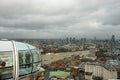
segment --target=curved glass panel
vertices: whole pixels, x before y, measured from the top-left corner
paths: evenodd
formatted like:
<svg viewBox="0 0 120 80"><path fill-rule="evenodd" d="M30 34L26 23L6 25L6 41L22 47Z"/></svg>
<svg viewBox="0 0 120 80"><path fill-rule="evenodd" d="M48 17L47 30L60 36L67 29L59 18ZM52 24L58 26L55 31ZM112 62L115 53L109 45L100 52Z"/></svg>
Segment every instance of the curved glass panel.
<svg viewBox="0 0 120 80"><path fill-rule="evenodd" d="M29 50L29 48L27 47L25 43L17 42L16 43L17 50Z"/></svg>
<svg viewBox="0 0 120 80"><path fill-rule="evenodd" d="M0 52L0 80L3 80L6 79L4 80L8 79L13 78L13 52L11 51L3 51L5 52Z"/></svg>
<svg viewBox="0 0 120 80"><path fill-rule="evenodd" d="M18 51L19 65L19 74L20 76L30 74L32 70L32 57L31 53L29 49L26 45L26 44L18 42L16 42L16 46Z"/></svg>
<svg viewBox="0 0 120 80"><path fill-rule="evenodd" d="M33 71L32 72L38 71L40 69L41 63L41 59L40 52L38 50L34 49L35 50L31 50L33 57Z"/></svg>
<svg viewBox="0 0 120 80"><path fill-rule="evenodd" d="M13 46L11 41L0 41L0 52L7 51L13 51Z"/></svg>
<svg viewBox="0 0 120 80"><path fill-rule="evenodd" d="M33 57L33 61L34 63L37 62L41 61L41 56L39 55L41 55L39 51L36 49L32 50L31 50Z"/></svg>
<svg viewBox="0 0 120 80"><path fill-rule="evenodd" d="M39 50L33 46L29 45L27 45L30 49L33 56L33 68L32 72L34 72L40 70L41 62L42 61L41 54Z"/></svg>
<svg viewBox="0 0 120 80"><path fill-rule="evenodd" d="M31 45L27 44L26 44L29 48L30 50L35 49L37 48Z"/></svg>

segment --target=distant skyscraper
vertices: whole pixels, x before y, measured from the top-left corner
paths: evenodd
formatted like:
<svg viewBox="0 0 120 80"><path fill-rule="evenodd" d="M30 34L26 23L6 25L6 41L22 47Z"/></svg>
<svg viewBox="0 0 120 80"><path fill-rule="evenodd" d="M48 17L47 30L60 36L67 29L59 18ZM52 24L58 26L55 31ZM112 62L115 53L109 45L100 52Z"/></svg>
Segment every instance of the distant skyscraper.
<svg viewBox="0 0 120 80"><path fill-rule="evenodd" d="M70 44L72 42L72 38L70 36Z"/></svg>
<svg viewBox="0 0 120 80"><path fill-rule="evenodd" d="M73 44L74 43L76 42L76 38L74 37L72 40Z"/></svg>
<svg viewBox="0 0 120 80"><path fill-rule="evenodd" d="M69 40L67 36L66 41L68 44L69 42Z"/></svg>
<svg viewBox="0 0 120 80"><path fill-rule="evenodd" d="M112 35L110 43L110 48L112 52L113 52L113 51L115 47L115 35Z"/></svg>
<svg viewBox="0 0 120 80"><path fill-rule="evenodd" d="M114 42L115 42L115 35L112 35L111 41Z"/></svg>
<svg viewBox="0 0 120 80"><path fill-rule="evenodd" d="M94 41L96 41L96 35L94 38Z"/></svg>

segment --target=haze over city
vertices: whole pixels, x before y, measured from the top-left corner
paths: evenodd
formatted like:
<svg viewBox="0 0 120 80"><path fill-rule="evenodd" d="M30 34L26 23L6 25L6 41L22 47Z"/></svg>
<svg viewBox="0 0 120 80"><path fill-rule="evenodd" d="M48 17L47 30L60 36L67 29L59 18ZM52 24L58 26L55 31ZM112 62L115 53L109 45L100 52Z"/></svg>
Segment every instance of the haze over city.
<svg viewBox="0 0 120 80"><path fill-rule="evenodd" d="M0 80L120 80L120 0L0 0Z"/></svg>
<svg viewBox="0 0 120 80"><path fill-rule="evenodd" d="M100 38L104 39L111 38L111 35L115 35L117 37L115 38L120 38L119 33L120 35L120 14L119 16L120 10L120 1L118 0L18 0L0 0L0 38L60 38L73 37L80 38L84 37L89 38L94 38L96 35L96 38Z"/></svg>

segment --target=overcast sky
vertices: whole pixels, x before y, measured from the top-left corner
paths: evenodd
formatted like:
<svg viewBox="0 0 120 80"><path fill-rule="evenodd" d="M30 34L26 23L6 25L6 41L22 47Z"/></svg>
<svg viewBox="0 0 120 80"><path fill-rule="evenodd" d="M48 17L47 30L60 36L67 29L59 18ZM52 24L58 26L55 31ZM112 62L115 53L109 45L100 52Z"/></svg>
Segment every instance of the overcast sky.
<svg viewBox="0 0 120 80"><path fill-rule="evenodd" d="M116 38L120 38L120 0L0 0L0 38L64 38L68 37L85 38L94 38L96 35L96 38L111 38L111 35L115 34Z"/></svg>

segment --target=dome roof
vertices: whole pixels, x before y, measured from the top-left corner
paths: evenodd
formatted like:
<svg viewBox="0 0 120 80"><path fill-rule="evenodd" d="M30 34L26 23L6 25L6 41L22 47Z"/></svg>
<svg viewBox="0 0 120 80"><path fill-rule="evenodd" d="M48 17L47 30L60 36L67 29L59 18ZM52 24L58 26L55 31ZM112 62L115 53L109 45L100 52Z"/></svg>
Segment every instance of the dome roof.
<svg viewBox="0 0 120 80"><path fill-rule="evenodd" d="M15 41L4 40L0 40L0 52L5 51L13 51L15 47L17 50L25 50L30 49L34 49L37 48L33 46L26 43L19 42ZM14 47L14 45L15 45L15 46Z"/></svg>

